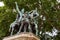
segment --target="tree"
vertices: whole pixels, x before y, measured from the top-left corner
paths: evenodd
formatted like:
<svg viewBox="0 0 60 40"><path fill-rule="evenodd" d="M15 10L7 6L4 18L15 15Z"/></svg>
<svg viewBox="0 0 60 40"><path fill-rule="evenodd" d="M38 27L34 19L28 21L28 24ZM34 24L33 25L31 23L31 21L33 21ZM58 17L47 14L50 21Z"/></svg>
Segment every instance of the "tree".
<svg viewBox="0 0 60 40"><path fill-rule="evenodd" d="M38 23L39 29L38 27L39 31L39 34L38 32L39 35L37 36L41 36L41 38L43 40L42 37L45 37L45 36L41 35L44 33L47 31L51 32L54 26L59 32L60 30L60 3L59 3L55 0L0 0L4 2L5 6L4 7L0 7L0 39L4 37L5 35L6 37L8 32L9 26L14 20L16 16L16 12L17 13L15 9L16 7L15 6L15 2L19 2L18 3L20 10L23 8L26 10L24 11L29 11L34 9L37 8L38 9L38 13L41 15L38 17L38 21L39 25ZM60 37L58 35L58 37L57 36L55 40L57 40L57 37L58 39L59 40ZM41 30L42 32L43 33L40 35L40 34Z"/></svg>

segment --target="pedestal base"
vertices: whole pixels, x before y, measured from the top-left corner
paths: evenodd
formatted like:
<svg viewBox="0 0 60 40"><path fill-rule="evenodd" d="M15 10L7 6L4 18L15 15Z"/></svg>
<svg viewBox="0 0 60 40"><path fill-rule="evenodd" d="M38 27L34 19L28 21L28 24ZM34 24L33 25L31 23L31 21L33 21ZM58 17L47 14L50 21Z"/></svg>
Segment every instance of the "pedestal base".
<svg viewBox="0 0 60 40"><path fill-rule="evenodd" d="M17 35L7 37L2 40L41 40L39 38L32 33L26 33L28 32L24 33L24 32Z"/></svg>

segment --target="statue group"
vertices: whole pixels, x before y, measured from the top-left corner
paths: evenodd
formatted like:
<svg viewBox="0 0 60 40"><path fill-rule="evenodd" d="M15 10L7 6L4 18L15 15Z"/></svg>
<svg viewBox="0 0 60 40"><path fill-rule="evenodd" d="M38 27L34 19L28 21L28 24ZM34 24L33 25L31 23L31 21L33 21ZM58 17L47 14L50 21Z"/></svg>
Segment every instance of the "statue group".
<svg viewBox="0 0 60 40"><path fill-rule="evenodd" d="M37 11L37 7L35 10L32 10L28 12L29 11L25 12L24 9L24 8L20 11L18 7L17 2L15 2L16 6L16 9L18 13L17 14L15 21L12 23L11 24L9 29L10 35L13 35L14 33L19 34L21 32L31 32L37 35L38 35L38 22L36 20L39 15Z"/></svg>

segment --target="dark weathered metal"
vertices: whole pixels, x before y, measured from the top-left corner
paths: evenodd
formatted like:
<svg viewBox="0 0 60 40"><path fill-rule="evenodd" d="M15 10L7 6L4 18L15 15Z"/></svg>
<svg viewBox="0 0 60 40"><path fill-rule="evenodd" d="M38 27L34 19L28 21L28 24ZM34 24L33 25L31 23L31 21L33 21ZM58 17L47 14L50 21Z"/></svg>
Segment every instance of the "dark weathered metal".
<svg viewBox="0 0 60 40"><path fill-rule="evenodd" d="M18 35L21 31L23 27L25 33L28 27L29 32L33 32L36 31L36 33L35 33L37 35L38 34L38 25L37 26L38 22L36 21L36 19L39 15L37 11L37 8L36 9L29 12L24 12L24 9L23 9L20 11L17 4L17 2L14 3L16 4L16 9L18 13L16 19L13 23L11 23L9 31L11 31L11 37L13 34L15 30L15 28L19 27L19 29L17 29L18 31L17 32ZM35 30L33 31L33 30ZM33 25L34 25L34 26ZM34 28L33 28L34 27Z"/></svg>

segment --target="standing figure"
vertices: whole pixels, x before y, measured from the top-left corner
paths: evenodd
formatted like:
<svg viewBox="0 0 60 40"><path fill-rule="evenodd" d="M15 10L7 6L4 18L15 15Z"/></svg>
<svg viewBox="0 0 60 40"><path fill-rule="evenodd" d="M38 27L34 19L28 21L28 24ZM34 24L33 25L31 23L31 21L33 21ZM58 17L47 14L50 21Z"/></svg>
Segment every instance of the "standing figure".
<svg viewBox="0 0 60 40"><path fill-rule="evenodd" d="M27 12L25 12L22 17L21 25L19 30L18 33L19 34L21 32L28 32L29 29L27 28L30 26L30 22L28 18Z"/></svg>
<svg viewBox="0 0 60 40"><path fill-rule="evenodd" d="M24 14L24 9L23 9L20 11L18 7L17 2L15 2L17 11L18 13L16 19L13 23L12 22L9 29L9 33L11 30L11 35L13 35L14 29L17 29L18 31L19 27L22 17L23 12Z"/></svg>
<svg viewBox="0 0 60 40"><path fill-rule="evenodd" d="M33 10L29 12L29 17L31 21L31 28L33 33L37 35L38 35L38 21L37 23L36 19L39 15L37 11L37 9Z"/></svg>

